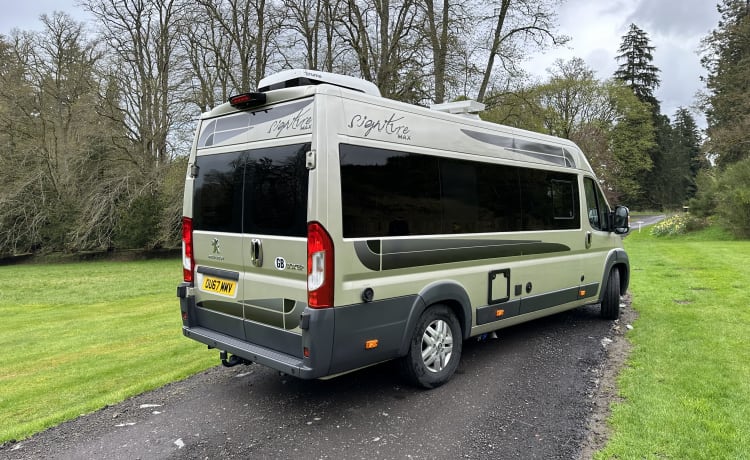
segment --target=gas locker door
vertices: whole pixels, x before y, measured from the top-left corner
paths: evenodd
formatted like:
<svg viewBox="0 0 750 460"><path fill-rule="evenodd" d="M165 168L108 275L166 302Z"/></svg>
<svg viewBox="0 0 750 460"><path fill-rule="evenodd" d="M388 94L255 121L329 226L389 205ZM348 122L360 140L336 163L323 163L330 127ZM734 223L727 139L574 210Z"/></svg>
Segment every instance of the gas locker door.
<svg viewBox="0 0 750 460"><path fill-rule="evenodd" d="M197 158L196 163L198 173L195 179L193 198L194 252L196 267L196 324L238 338L244 338L242 326L243 313L242 309L243 285L239 280L244 269L242 254L243 241L241 233L242 198L242 153L231 149L224 148L201 151Z"/></svg>
<svg viewBox="0 0 750 460"><path fill-rule="evenodd" d="M284 145L274 145L248 149L244 161L242 256L245 268L240 279L243 289L243 310L245 337L247 341L290 353L297 353L298 343L291 336L287 345L279 334L269 334L269 327L289 331L298 330L299 322L307 300L307 215L309 171L306 166L306 155L311 147L310 141L297 142L289 138Z"/></svg>

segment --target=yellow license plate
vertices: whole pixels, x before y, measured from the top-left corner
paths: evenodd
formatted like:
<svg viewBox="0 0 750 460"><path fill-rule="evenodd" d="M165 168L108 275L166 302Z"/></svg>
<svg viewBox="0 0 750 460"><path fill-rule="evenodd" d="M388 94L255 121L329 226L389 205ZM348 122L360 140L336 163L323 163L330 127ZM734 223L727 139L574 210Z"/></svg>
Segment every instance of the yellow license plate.
<svg viewBox="0 0 750 460"><path fill-rule="evenodd" d="M233 281L205 276L201 285L201 290L229 297L235 297L237 282Z"/></svg>

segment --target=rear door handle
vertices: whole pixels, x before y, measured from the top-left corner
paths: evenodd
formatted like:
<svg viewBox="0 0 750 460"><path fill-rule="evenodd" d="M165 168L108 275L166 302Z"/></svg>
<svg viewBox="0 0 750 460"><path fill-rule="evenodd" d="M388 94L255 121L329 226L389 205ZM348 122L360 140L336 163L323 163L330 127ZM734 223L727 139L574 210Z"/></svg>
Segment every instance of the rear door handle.
<svg viewBox="0 0 750 460"><path fill-rule="evenodd" d="M262 240L255 238L251 240L251 250L250 259L253 266L260 267L262 266L263 261Z"/></svg>
<svg viewBox="0 0 750 460"><path fill-rule="evenodd" d="M591 247L592 239L592 233L589 231L586 232L585 241L585 248L588 249Z"/></svg>

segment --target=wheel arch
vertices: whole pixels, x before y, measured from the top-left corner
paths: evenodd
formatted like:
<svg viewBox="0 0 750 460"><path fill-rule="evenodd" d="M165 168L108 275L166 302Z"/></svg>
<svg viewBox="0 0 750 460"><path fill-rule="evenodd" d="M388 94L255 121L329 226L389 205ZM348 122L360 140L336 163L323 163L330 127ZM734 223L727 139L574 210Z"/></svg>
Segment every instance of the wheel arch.
<svg viewBox="0 0 750 460"><path fill-rule="evenodd" d="M403 356L408 352L411 335L422 313L431 306L437 304L444 304L453 311L461 327L463 340L468 339L471 329L472 317L470 300L465 288L460 284L454 281L437 281L425 286L419 293L411 308L403 334L398 355Z"/></svg>
<svg viewBox="0 0 750 460"><path fill-rule="evenodd" d="M605 264L602 276L602 280L598 302L601 303L605 294L606 288L608 281L609 274L612 269L616 269L619 271L620 279L620 295L624 295L628 289L630 277L630 268L628 254L622 249L616 249L610 253Z"/></svg>

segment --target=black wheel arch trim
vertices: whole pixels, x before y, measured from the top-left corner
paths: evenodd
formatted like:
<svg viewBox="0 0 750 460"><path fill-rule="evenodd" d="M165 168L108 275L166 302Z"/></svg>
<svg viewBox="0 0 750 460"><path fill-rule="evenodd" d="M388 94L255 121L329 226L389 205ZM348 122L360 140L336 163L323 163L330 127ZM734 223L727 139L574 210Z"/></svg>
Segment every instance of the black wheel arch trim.
<svg viewBox="0 0 750 460"><path fill-rule="evenodd" d="M408 351L412 333L421 315L426 309L435 304L445 304L455 312L458 321L462 330L463 340L469 339L472 321L471 304L467 293L463 286L456 282L446 280L444 281L437 281L429 284L422 289L413 303L410 310L407 322L401 342L401 346L399 352L399 356L404 356Z"/></svg>
<svg viewBox="0 0 750 460"><path fill-rule="evenodd" d="M628 289L630 276L630 271L629 258L624 249L615 249L608 255L602 275L602 281L598 301L600 303L602 303L608 282L609 274L612 269L616 267L620 272L620 295L624 295Z"/></svg>

